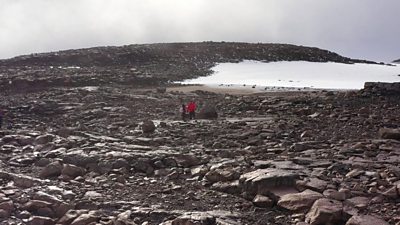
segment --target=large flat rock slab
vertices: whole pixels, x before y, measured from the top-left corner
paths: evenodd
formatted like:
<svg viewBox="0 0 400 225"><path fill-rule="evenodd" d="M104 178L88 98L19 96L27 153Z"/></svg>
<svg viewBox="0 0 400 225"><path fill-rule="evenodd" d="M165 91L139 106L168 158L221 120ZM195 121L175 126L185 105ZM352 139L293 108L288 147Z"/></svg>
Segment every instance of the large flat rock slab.
<svg viewBox="0 0 400 225"><path fill-rule="evenodd" d="M300 176L296 171L292 171L272 168L266 169L260 169L241 175L239 179L239 183L245 195L254 197L257 193L263 195L268 194L269 190L278 187L291 187L295 186L296 181Z"/></svg>

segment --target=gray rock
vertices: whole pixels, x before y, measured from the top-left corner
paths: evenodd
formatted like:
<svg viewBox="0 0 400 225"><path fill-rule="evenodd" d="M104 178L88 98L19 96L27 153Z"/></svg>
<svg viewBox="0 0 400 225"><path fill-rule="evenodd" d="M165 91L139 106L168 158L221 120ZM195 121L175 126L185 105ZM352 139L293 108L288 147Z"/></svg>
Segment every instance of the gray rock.
<svg viewBox="0 0 400 225"><path fill-rule="evenodd" d="M177 218L172 221L172 225L216 225L216 218L213 216L206 213L200 213L195 212L197 213L188 213Z"/></svg>
<svg viewBox="0 0 400 225"><path fill-rule="evenodd" d="M306 182L305 187L306 188L322 193L324 191L328 184L328 182L321 180L317 178L311 178Z"/></svg>
<svg viewBox="0 0 400 225"><path fill-rule="evenodd" d="M96 221L100 220L100 216L98 212L96 211L91 211L88 213L79 215L77 218L72 221L70 225L86 225Z"/></svg>
<svg viewBox="0 0 400 225"><path fill-rule="evenodd" d="M344 192L340 192L336 190L332 189L328 189L324 191L323 194L326 198L335 199L333 200L344 201L346 198L346 194Z"/></svg>
<svg viewBox="0 0 400 225"><path fill-rule="evenodd" d="M73 178L80 176L83 176L85 173L85 169L74 165L68 164L64 164L63 168L61 172L64 177L65 175L70 177Z"/></svg>
<svg viewBox="0 0 400 225"><path fill-rule="evenodd" d="M23 209L28 211L31 212L37 211L39 209L47 207L51 207L52 205L52 203L46 201L36 200L31 200L28 202L22 207Z"/></svg>
<svg viewBox="0 0 400 225"><path fill-rule="evenodd" d="M264 195L268 195L271 188L290 186L291 187L295 186L296 181L299 177L299 174L294 171L283 170L270 168L268 169L260 169L241 175L239 179L240 185L246 197L252 198L258 194Z"/></svg>
<svg viewBox="0 0 400 225"><path fill-rule="evenodd" d="M153 133L156 129L156 127L153 122L154 121L148 120L145 121L144 120L141 127L144 134L145 133Z"/></svg>
<svg viewBox="0 0 400 225"><path fill-rule="evenodd" d="M52 219L48 217L38 216L34 216L30 218L29 217L29 221L28 219L27 225L54 225L55 223L56 222Z"/></svg>
<svg viewBox="0 0 400 225"><path fill-rule="evenodd" d="M63 168L63 167L60 162L57 161L52 163L48 164L45 168L44 167L40 173L40 177L45 178L53 177L58 176L60 175Z"/></svg>
<svg viewBox="0 0 400 225"><path fill-rule="evenodd" d="M340 224L344 223L345 218L343 216L343 206L341 202L324 198L315 201L309 212L306 215L306 222L312 225L338 224Z"/></svg>
<svg viewBox="0 0 400 225"><path fill-rule="evenodd" d="M390 225L387 222L379 218L373 216L367 215L356 215L358 216L353 216L347 221L346 225Z"/></svg>
<svg viewBox="0 0 400 225"><path fill-rule="evenodd" d="M70 164L85 168L90 164L97 163L99 159L99 156L97 155L89 155L80 150L79 150L77 151L76 151L65 154L62 155L63 163L68 164Z"/></svg>
<svg viewBox="0 0 400 225"><path fill-rule="evenodd" d="M67 211L63 217L62 217L58 220L57 224L69 224L73 221L79 216L82 214L87 213L87 211L85 210L76 210L70 209L72 210Z"/></svg>
<svg viewBox="0 0 400 225"><path fill-rule="evenodd" d="M260 195L256 195L253 200L253 204L258 207L263 208L270 208L274 205L274 201L268 197L266 196Z"/></svg>
<svg viewBox="0 0 400 225"><path fill-rule="evenodd" d="M218 114L216 109L215 106L214 106L210 104L206 104L205 106L201 108L197 115L197 118L202 119L216 119L218 118Z"/></svg>
<svg viewBox="0 0 400 225"><path fill-rule="evenodd" d="M35 140L35 144L42 145L46 144L52 141L53 141L53 140L55 137L55 135L49 134L43 134L45 135L38 136Z"/></svg>
<svg viewBox="0 0 400 225"><path fill-rule="evenodd" d="M43 181L39 179L24 175L20 174L16 174L2 171L0 171L0 178L6 179L10 179L14 181L15 186L25 188L29 188L43 183Z"/></svg>
<svg viewBox="0 0 400 225"><path fill-rule="evenodd" d="M381 128L379 131L379 136L384 139L391 139L400 140L400 129Z"/></svg>
<svg viewBox="0 0 400 225"><path fill-rule="evenodd" d="M211 187L211 189L218 191L235 195L237 195L241 193L241 189L239 185L239 181L237 179L236 181L228 182L220 182L214 183Z"/></svg>
<svg viewBox="0 0 400 225"><path fill-rule="evenodd" d="M192 154L178 154L180 155L175 155L174 158L175 161L178 165L186 168L199 165L201 162L199 158Z"/></svg>
<svg viewBox="0 0 400 225"><path fill-rule="evenodd" d="M369 205L370 199L367 197L357 196L359 197L354 197L346 200L345 203L347 205L349 205L356 208L361 209L365 209Z"/></svg>
<svg viewBox="0 0 400 225"><path fill-rule="evenodd" d="M2 212L0 218L8 218L11 214L14 209L14 205L13 201L9 200L10 201L5 201L0 203L0 209Z"/></svg>
<svg viewBox="0 0 400 225"><path fill-rule="evenodd" d="M306 190L300 193L299 193L283 195L279 201L278 201L277 205L288 210L295 212L300 212L304 213L308 211L315 201L321 198L323 198L323 195L317 192L310 190Z"/></svg>
<svg viewBox="0 0 400 225"><path fill-rule="evenodd" d="M204 178L208 181L212 183L219 182L231 181L239 178L239 173L233 170L221 169L216 169L211 171L210 171L206 174L205 174Z"/></svg>

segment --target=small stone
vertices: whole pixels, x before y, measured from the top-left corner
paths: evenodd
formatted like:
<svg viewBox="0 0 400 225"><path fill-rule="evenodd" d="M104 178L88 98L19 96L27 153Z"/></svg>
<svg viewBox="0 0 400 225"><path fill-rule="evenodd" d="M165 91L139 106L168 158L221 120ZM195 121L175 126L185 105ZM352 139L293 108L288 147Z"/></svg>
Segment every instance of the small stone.
<svg viewBox="0 0 400 225"><path fill-rule="evenodd" d="M359 197L354 197L346 200L345 203L356 208L361 209L365 209L368 205L370 201L370 199L366 197L358 196Z"/></svg>
<svg viewBox="0 0 400 225"><path fill-rule="evenodd" d="M71 164L64 164L62 171L61 170L62 175L65 175L74 178L79 176L83 176L85 173L85 169L82 168Z"/></svg>
<svg viewBox="0 0 400 225"><path fill-rule="evenodd" d="M95 191L87 191L84 196L84 197L91 198L101 198L102 196L103 195Z"/></svg>
<svg viewBox="0 0 400 225"><path fill-rule="evenodd" d="M56 222L52 219L48 217L38 216L34 216L32 217L28 220L27 225L54 225L55 223Z"/></svg>
<svg viewBox="0 0 400 225"><path fill-rule="evenodd" d="M328 198L340 201L344 201L346 198L346 194L342 192L337 191L333 189L328 189L323 192L323 195Z"/></svg>
<svg viewBox="0 0 400 225"><path fill-rule="evenodd" d="M39 136L35 139L35 143L39 145L43 145L48 143L52 141L54 141L52 140L56 137L54 135L50 134L46 134L44 135Z"/></svg>
<svg viewBox="0 0 400 225"><path fill-rule="evenodd" d="M274 205L274 201L269 198L269 197L261 195L256 195L254 199L253 200L253 204L258 207L263 208L270 208Z"/></svg>

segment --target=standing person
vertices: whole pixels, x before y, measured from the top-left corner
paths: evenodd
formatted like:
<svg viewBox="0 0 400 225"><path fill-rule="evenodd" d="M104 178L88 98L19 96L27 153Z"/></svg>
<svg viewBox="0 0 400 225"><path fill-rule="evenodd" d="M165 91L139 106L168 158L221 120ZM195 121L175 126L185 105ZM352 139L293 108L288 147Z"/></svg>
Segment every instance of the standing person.
<svg viewBox="0 0 400 225"><path fill-rule="evenodd" d="M187 112L185 104L182 104L181 107L180 111L181 113L181 117L184 122L186 118L186 110Z"/></svg>
<svg viewBox="0 0 400 225"><path fill-rule="evenodd" d="M196 105L194 101L195 100L193 100L189 102L187 108L187 110L189 114L189 119L192 120L190 119L195 119L195 111L197 106Z"/></svg>
<svg viewBox="0 0 400 225"><path fill-rule="evenodd" d="M3 118L4 114L3 110L0 108L0 129L2 126Z"/></svg>

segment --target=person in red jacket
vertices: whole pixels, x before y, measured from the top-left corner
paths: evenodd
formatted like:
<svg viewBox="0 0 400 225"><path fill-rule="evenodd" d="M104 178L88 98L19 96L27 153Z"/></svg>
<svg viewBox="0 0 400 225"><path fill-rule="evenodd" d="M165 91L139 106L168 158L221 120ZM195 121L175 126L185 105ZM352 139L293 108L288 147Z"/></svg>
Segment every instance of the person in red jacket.
<svg viewBox="0 0 400 225"><path fill-rule="evenodd" d="M194 101L195 100L193 100L189 102L187 106L187 110L189 114L189 119L195 119L195 111L197 106L196 105Z"/></svg>

